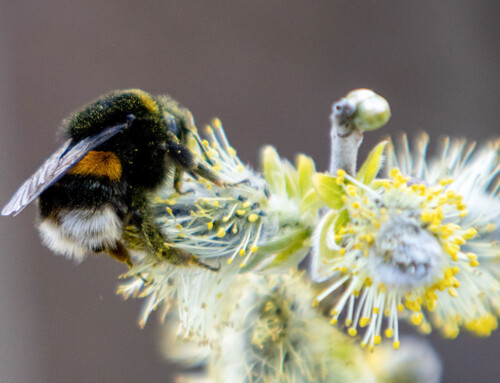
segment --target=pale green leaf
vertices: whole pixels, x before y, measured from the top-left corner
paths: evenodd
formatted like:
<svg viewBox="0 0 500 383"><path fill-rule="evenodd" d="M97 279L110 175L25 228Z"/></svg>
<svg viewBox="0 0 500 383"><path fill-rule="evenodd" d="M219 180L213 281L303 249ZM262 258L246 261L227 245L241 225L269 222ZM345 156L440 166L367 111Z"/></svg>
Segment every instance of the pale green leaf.
<svg viewBox="0 0 500 383"><path fill-rule="evenodd" d="M282 166L284 170L284 174L285 178L287 196L292 199L296 197L299 197L300 193L299 186L299 176L296 169L287 161L282 161Z"/></svg>
<svg viewBox="0 0 500 383"><path fill-rule="evenodd" d="M300 210L303 215L309 216L313 216L317 213L320 208L324 206L325 203L321 200L318 194L314 189L310 189L301 200Z"/></svg>
<svg viewBox="0 0 500 383"><path fill-rule="evenodd" d="M357 179L361 182L365 184L370 184L375 178L379 171L382 164L382 160L384 151L388 142L387 140L381 142L372 150L363 164L357 175Z"/></svg>
<svg viewBox="0 0 500 383"><path fill-rule="evenodd" d="M271 191L276 193L285 194L286 192L286 183L285 176L281 160L275 148L270 146L265 146L262 151L261 157L263 172L266 181L268 186Z"/></svg>
<svg viewBox="0 0 500 383"><path fill-rule="evenodd" d="M287 248L280 252L275 255L273 260L263 270L278 268L283 267L281 268L285 269L289 268L294 262L296 266L303 258L307 253L307 251L300 251L303 250L308 250L308 246L305 245L306 240L310 237L310 231L304 230L300 233L297 234L293 240L288 244Z"/></svg>
<svg viewBox="0 0 500 383"><path fill-rule="evenodd" d="M317 173L312 176L312 181L316 191L319 195L322 200L327 204L327 206L333 209L339 209L343 206L343 202L342 197L345 193L342 184L337 184L337 178L331 175L322 173Z"/></svg>
<svg viewBox="0 0 500 383"><path fill-rule="evenodd" d="M330 249L327 244L327 237L330 231L332 230L335 223L339 216L339 211L331 210L323 217L321 223L320 222L321 228L319 234L316 238L318 242L316 248L318 259L318 268L321 268L322 261L327 259L331 259L338 256L338 251ZM324 277L321 270L315 270L321 277Z"/></svg>
<svg viewBox="0 0 500 383"><path fill-rule="evenodd" d="M302 247L304 247L303 242L309 237L310 233L307 229L301 228L296 228L287 230L282 234L273 238L270 240L259 246L258 251L250 257L249 261L246 266L241 270L244 272L258 268L263 264L266 265L265 268L281 254L280 259L285 260L286 256L285 254L289 252L291 248L298 250ZM290 256L294 252L287 254Z"/></svg>
<svg viewBox="0 0 500 383"><path fill-rule="evenodd" d="M303 154L299 154L296 159L296 165L299 177L300 191L301 195L306 195L313 186L312 181L312 177L315 172L315 165L313 159Z"/></svg>

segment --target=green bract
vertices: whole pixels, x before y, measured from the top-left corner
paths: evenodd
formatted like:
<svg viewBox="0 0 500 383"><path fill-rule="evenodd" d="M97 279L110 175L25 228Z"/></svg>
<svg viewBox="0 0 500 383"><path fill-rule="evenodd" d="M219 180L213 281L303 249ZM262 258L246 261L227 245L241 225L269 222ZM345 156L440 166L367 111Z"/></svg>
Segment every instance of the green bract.
<svg viewBox="0 0 500 383"><path fill-rule="evenodd" d="M359 89L349 93L346 97L346 99L354 103L356 109L353 120L355 126L362 131L369 131L378 129L387 123L391 115L390 108L388 102L381 96L368 89Z"/></svg>

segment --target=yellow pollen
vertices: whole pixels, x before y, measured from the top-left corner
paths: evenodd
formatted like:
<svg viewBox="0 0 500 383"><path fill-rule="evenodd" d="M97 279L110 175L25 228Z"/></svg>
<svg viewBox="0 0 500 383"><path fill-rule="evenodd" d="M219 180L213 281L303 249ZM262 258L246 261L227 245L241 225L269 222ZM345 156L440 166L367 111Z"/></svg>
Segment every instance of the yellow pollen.
<svg viewBox="0 0 500 383"><path fill-rule="evenodd" d="M348 334L351 336L353 336L353 337L357 335L357 331L356 328L352 327L351 326L348 330Z"/></svg>
<svg viewBox="0 0 500 383"><path fill-rule="evenodd" d="M479 262L476 260L471 260L469 263L469 264L471 267L475 267L479 266Z"/></svg>
<svg viewBox="0 0 500 383"><path fill-rule="evenodd" d="M256 222L259 216L257 214L253 213L248 216L248 221L254 223L252 222Z"/></svg>
<svg viewBox="0 0 500 383"><path fill-rule="evenodd" d="M360 239L368 243L368 244L372 244L373 243L375 238L373 234L365 234L360 237Z"/></svg>
<svg viewBox="0 0 500 383"><path fill-rule="evenodd" d="M469 240L477 236L477 230L473 228L469 228L471 229L468 229L464 235L463 234L464 239Z"/></svg>
<svg viewBox="0 0 500 383"><path fill-rule="evenodd" d="M400 342L399 341L395 341L393 344L393 348L396 350L398 350L400 346Z"/></svg>
<svg viewBox="0 0 500 383"><path fill-rule="evenodd" d="M440 185L443 186L449 185L450 184L454 182L454 179L452 178L446 178L448 179L443 179L440 181Z"/></svg>
<svg viewBox="0 0 500 383"><path fill-rule="evenodd" d="M443 327L444 336L452 339L457 337L459 333L459 330L457 326L455 325L448 324Z"/></svg>
<svg viewBox="0 0 500 383"><path fill-rule="evenodd" d="M461 248L457 245L449 242L444 242L443 247L444 251L449 254L454 261L458 261L458 253L460 249Z"/></svg>
<svg viewBox="0 0 500 383"><path fill-rule="evenodd" d="M219 118L215 118L212 120L212 124L215 129L220 129L222 128L222 124Z"/></svg>
<svg viewBox="0 0 500 383"><path fill-rule="evenodd" d="M385 331L385 336L388 338L392 338L394 335L394 330L391 328L387 328Z"/></svg>
<svg viewBox="0 0 500 383"><path fill-rule="evenodd" d="M140 100L148 110L150 112L157 114L159 111L158 105L152 98L149 94L139 89L132 89L128 92L135 94Z"/></svg>
<svg viewBox="0 0 500 383"><path fill-rule="evenodd" d="M411 315L411 322L415 325L417 326L418 325L422 322L423 318L423 314L419 312L416 312Z"/></svg>
<svg viewBox="0 0 500 383"><path fill-rule="evenodd" d="M496 225L492 223L488 223L485 227L485 230L488 232L492 232L496 230Z"/></svg>
<svg viewBox="0 0 500 383"><path fill-rule="evenodd" d="M226 235L226 231L222 228L219 228L217 232L217 237L220 238L224 237Z"/></svg>
<svg viewBox="0 0 500 383"><path fill-rule="evenodd" d="M393 178L395 178L401 175L400 170L397 168L392 168L390 172L390 176Z"/></svg>
<svg viewBox="0 0 500 383"><path fill-rule="evenodd" d="M419 328L419 331L423 333L424 334L430 334L432 330L432 329L429 323L427 322L423 322Z"/></svg>
<svg viewBox="0 0 500 383"><path fill-rule="evenodd" d="M428 223L432 222L434 219L434 213L430 211L425 211L421 213L421 218L423 222Z"/></svg>
<svg viewBox="0 0 500 383"><path fill-rule="evenodd" d="M345 188L347 189L347 193L351 196L353 197L356 196L356 187L352 185L349 185Z"/></svg>
<svg viewBox="0 0 500 383"><path fill-rule="evenodd" d="M435 310L437 302L437 300L430 300L426 301L426 307L428 311L433 312Z"/></svg>

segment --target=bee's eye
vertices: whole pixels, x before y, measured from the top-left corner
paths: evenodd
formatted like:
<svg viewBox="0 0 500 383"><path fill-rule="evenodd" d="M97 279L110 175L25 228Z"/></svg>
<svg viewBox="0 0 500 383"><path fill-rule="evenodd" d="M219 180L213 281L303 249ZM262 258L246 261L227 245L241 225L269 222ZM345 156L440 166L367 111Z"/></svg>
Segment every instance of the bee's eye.
<svg viewBox="0 0 500 383"><path fill-rule="evenodd" d="M164 115L164 119L166 124L167 130L171 132L178 137L180 136L181 132L181 130L179 124L173 115L165 112Z"/></svg>

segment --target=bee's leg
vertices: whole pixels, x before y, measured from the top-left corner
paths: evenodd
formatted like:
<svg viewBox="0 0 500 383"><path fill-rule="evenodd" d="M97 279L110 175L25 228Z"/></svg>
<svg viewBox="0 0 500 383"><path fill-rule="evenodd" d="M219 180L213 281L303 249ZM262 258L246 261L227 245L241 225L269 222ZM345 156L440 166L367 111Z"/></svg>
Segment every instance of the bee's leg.
<svg viewBox="0 0 500 383"><path fill-rule="evenodd" d="M224 186L225 184L210 168L205 165L201 163L197 163L195 168L191 169L191 173L193 173L206 179L210 181L218 186Z"/></svg>
<svg viewBox="0 0 500 383"><path fill-rule="evenodd" d="M182 195L183 195L193 192L191 191L184 191L182 190L182 186L183 182L182 177L184 170L179 166L178 165L175 169L174 176L174 188L177 194Z"/></svg>
<svg viewBox="0 0 500 383"><path fill-rule="evenodd" d="M209 164L213 166L214 164L212 160L209 155L208 151L197 132L197 129L194 122L194 118L192 114L188 109L184 109L185 116L184 120L185 124L185 129L189 132L190 136L194 138L198 144L203 154L205 159Z"/></svg>
<svg viewBox="0 0 500 383"><path fill-rule="evenodd" d="M108 254L116 260L122 263L125 263L130 267L134 266L128 251L121 243L122 242L117 242L114 248L107 248L106 251Z"/></svg>
<svg viewBox="0 0 500 383"><path fill-rule="evenodd" d="M143 238L145 247L151 252L156 255L159 259L168 261L170 264L179 265L187 264L192 260L193 256L177 248L170 246L162 234L159 227L157 226L152 217L148 212L141 209L140 215L141 215L140 229L141 235Z"/></svg>
<svg viewBox="0 0 500 383"><path fill-rule="evenodd" d="M221 265L220 261L217 267L209 265L210 264L203 263L195 259L197 265L199 265L199 266L207 269L214 272L218 272L219 271L221 267Z"/></svg>
<svg viewBox="0 0 500 383"><path fill-rule="evenodd" d="M180 143L176 137L170 137L170 142L167 143L167 153L171 159L176 163L176 174L174 177L174 187L176 184L175 180L176 176L180 180L183 171L187 171L196 178L199 176L207 179L217 185L222 186L223 182L219 178L210 168L197 160L189 148ZM176 191L180 192L180 187L175 186Z"/></svg>
<svg viewBox="0 0 500 383"><path fill-rule="evenodd" d="M215 271L219 270L220 266L216 268L198 261L197 257L183 250L170 245L167 239L165 239L161 232L159 227L155 223L151 216L147 212L143 211L142 214L141 231L146 247L161 260L167 261L173 265L180 266L185 266L194 265L206 268Z"/></svg>

